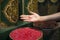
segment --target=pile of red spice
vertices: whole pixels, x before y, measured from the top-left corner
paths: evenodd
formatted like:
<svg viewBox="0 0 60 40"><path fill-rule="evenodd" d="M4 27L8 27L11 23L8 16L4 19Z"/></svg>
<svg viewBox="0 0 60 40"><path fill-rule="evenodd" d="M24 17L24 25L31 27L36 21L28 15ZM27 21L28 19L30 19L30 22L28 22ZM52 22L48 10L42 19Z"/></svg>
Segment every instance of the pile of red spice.
<svg viewBox="0 0 60 40"><path fill-rule="evenodd" d="M23 28L21 28L14 30L9 34L11 35L9 35L12 40L37 40L41 38L42 38L43 34L42 31L34 29L27 27Z"/></svg>

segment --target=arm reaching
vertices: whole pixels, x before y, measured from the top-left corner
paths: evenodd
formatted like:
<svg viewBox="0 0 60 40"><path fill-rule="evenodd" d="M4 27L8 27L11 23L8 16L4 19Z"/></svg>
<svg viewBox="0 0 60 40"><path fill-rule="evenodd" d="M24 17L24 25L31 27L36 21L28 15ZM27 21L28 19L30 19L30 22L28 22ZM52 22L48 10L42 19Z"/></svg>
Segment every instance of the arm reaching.
<svg viewBox="0 0 60 40"><path fill-rule="evenodd" d="M49 20L53 20L57 21L55 20L60 19L60 12L56 13L51 15L44 16L46 19L47 17L46 21Z"/></svg>
<svg viewBox="0 0 60 40"><path fill-rule="evenodd" d="M41 22L51 20L55 20L60 19L60 12L58 13L57 13L50 15L45 16L41 16L36 13L30 11L30 13L33 15L23 15L19 16L21 17L22 20L23 18L23 21L32 22Z"/></svg>

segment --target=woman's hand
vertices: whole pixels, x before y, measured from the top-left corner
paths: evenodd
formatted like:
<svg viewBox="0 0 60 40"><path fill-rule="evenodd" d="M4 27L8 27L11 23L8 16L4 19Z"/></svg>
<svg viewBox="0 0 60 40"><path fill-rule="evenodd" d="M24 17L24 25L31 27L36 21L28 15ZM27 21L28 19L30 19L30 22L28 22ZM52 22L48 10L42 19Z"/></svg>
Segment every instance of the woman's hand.
<svg viewBox="0 0 60 40"><path fill-rule="evenodd" d="M33 15L23 15L19 16L22 18L19 18L24 20L22 21L33 22L39 22L44 21L45 18L44 17L39 15L36 13L30 11L30 13Z"/></svg>

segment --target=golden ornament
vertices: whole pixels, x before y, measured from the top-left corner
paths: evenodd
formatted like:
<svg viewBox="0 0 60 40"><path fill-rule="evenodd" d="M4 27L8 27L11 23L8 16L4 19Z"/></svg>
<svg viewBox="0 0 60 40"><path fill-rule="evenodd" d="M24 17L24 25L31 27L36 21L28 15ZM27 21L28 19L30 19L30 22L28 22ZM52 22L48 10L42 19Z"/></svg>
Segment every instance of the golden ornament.
<svg viewBox="0 0 60 40"><path fill-rule="evenodd" d="M55 3L59 0L51 0L51 2Z"/></svg>
<svg viewBox="0 0 60 40"><path fill-rule="evenodd" d="M4 10L3 11L6 17L10 22L15 23L17 22L18 18L18 0L9 0L8 4L6 5Z"/></svg>

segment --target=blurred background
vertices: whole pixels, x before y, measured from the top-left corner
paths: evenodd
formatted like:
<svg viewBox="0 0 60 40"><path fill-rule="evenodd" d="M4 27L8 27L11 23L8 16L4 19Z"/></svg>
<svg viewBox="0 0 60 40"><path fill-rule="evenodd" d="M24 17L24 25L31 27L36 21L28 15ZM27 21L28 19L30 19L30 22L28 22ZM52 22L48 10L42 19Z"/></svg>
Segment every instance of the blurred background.
<svg viewBox="0 0 60 40"><path fill-rule="evenodd" d="M33 25L33 23L24 22L20 19L20 15L22 15L22 14L26 14L26 15L29 14L30 15L27 8L29 8L29 10L33 11L34 12L38 13L39 15L41 15L41 16L49 15L54 13L60 12L60 0L32 0L32 3L31 0L0 0L0 40L11 40L9 36L10 33L13 30L18 28L21 28L21 27L33 27L34 28L36 25ZM44 40L60 40L59 38L60 30L59 30L60 29L60 20L59 19L57 21L49 21L45 23L40 23L39 27L38 28L39 28L39 30L42 30L44 34L43 38ZM45 28L44 26L46 26ZM30 3L30 4L29 3ZM29 6L29 7L28 7ZM40 27L40 28L39 28Z"/></svg>

